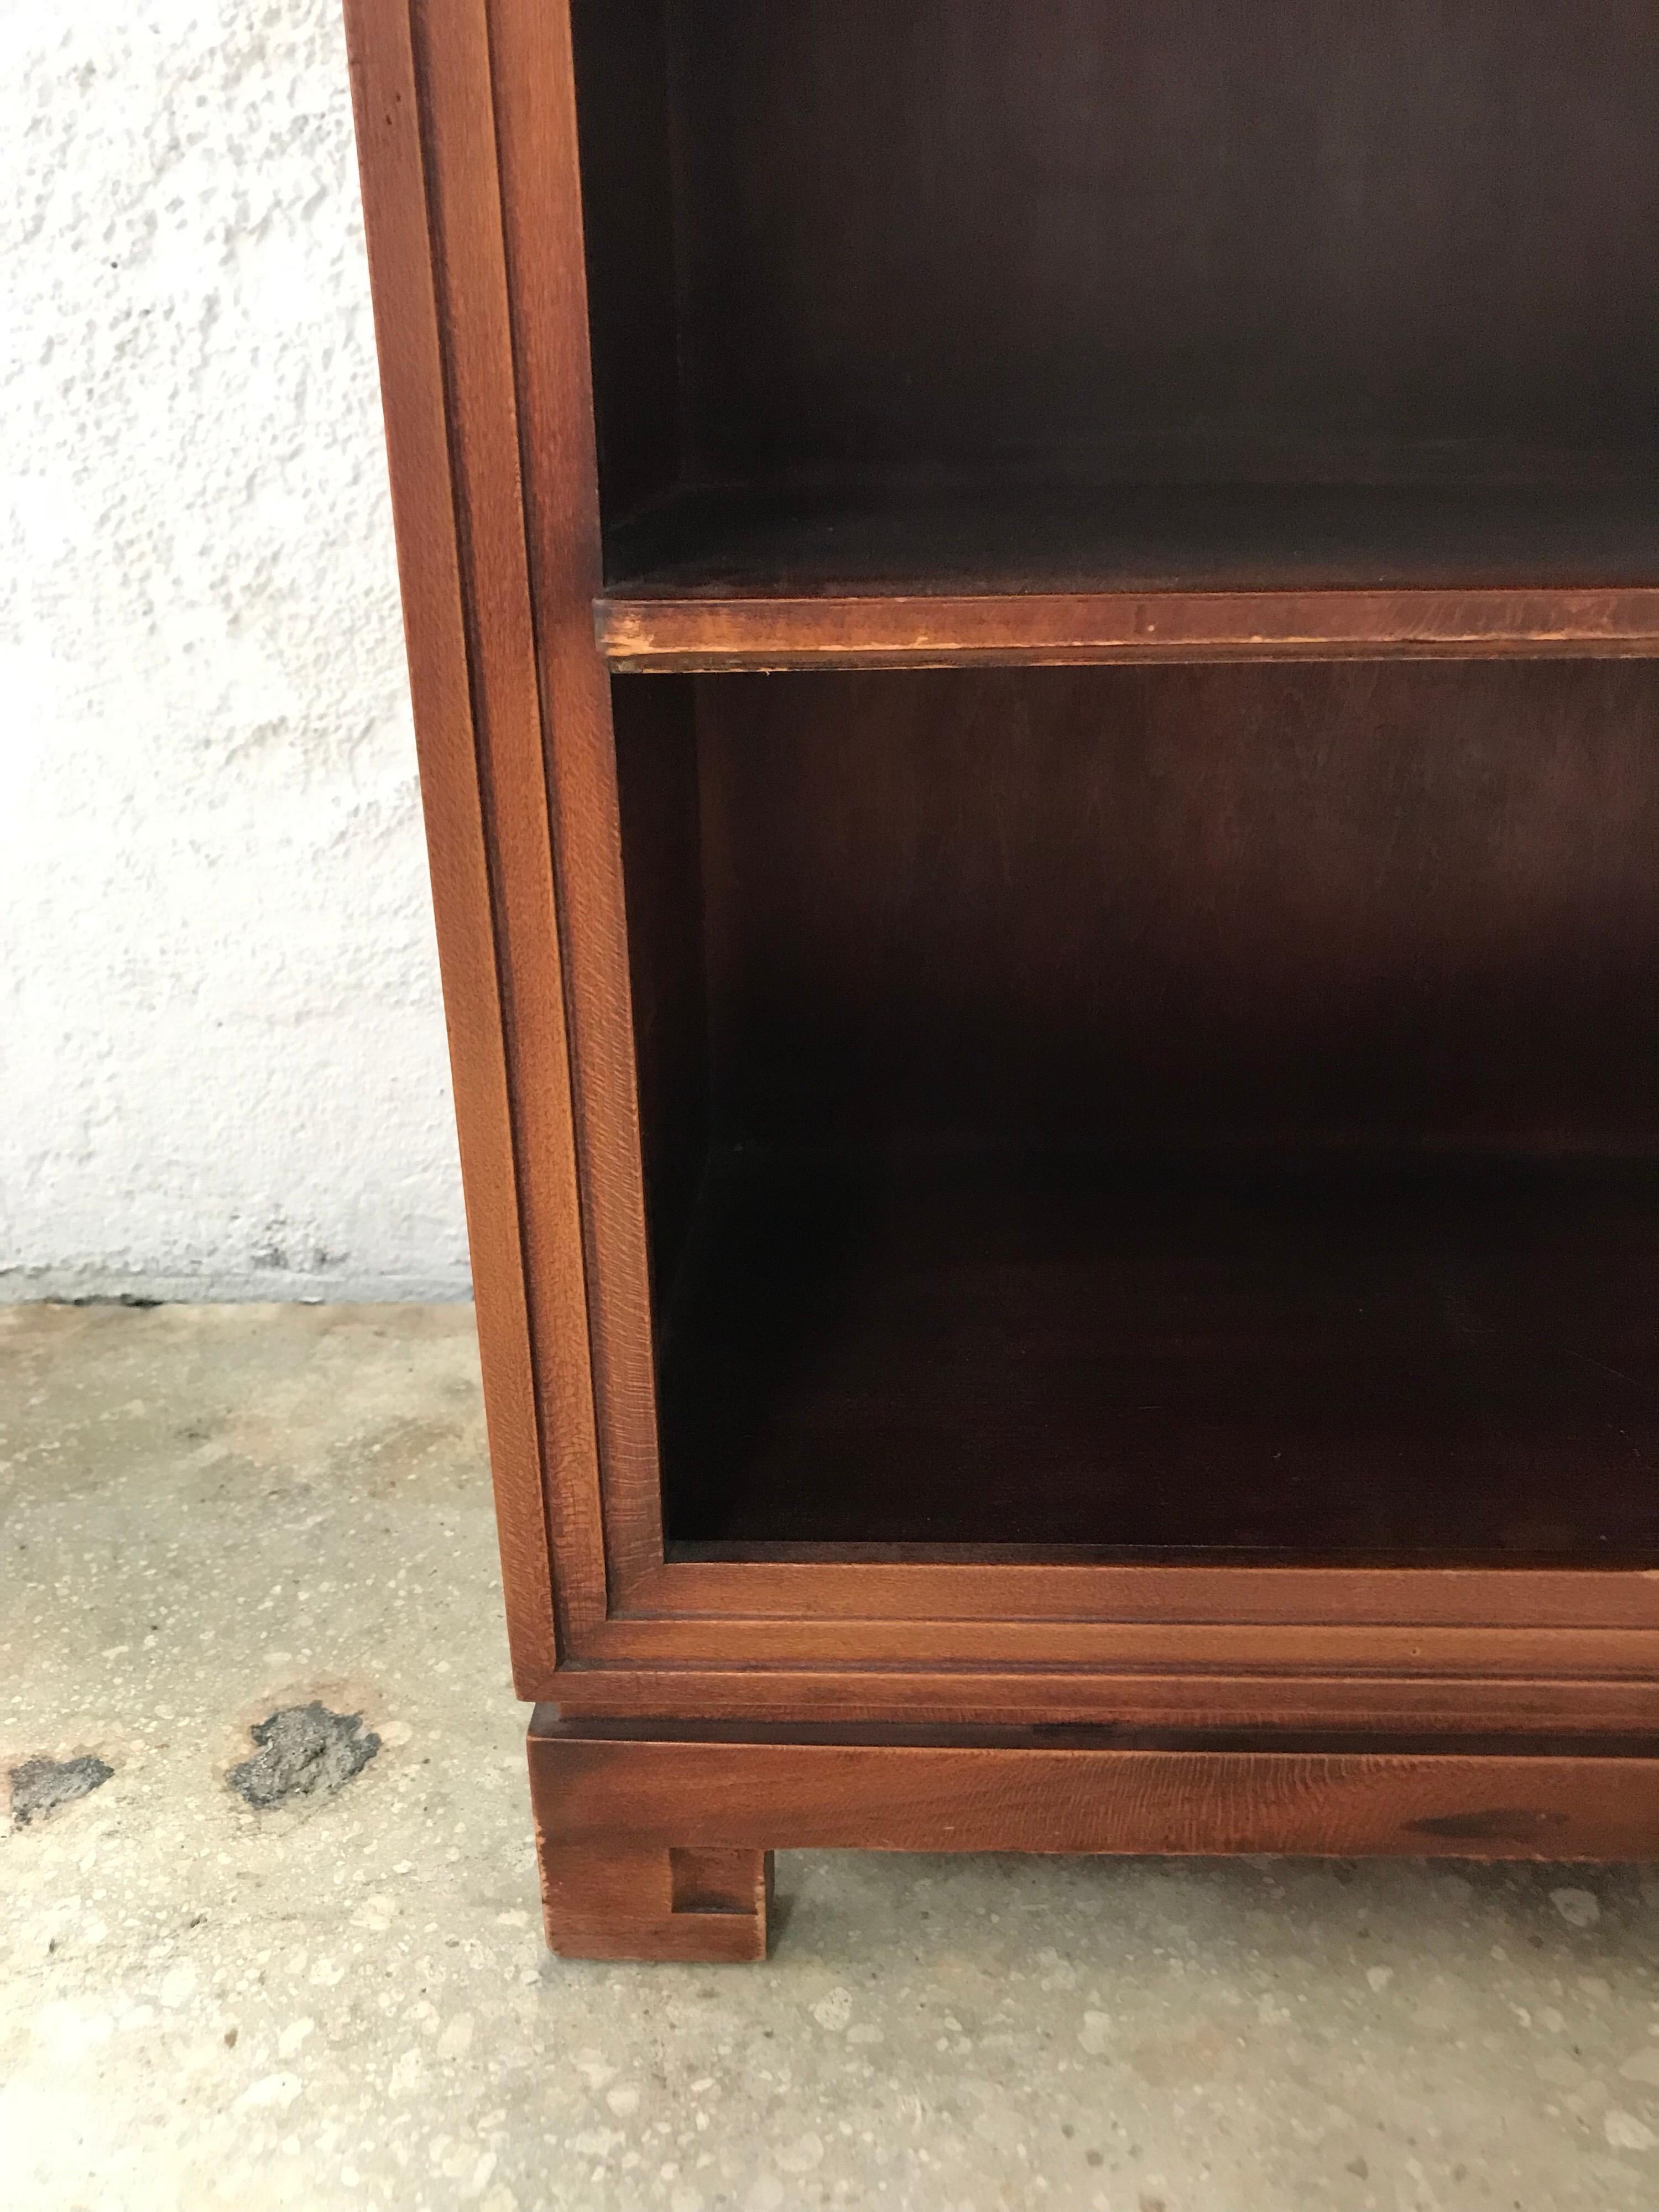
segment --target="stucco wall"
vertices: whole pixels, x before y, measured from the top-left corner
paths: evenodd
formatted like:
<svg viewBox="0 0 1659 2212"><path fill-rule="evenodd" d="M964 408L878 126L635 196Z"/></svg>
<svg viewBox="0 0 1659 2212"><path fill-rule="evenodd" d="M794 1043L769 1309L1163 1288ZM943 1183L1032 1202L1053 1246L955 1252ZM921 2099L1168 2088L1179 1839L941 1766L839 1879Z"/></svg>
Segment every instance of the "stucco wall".
<svg viewBox="0 0 1659 2212"><path fill-rule="evenodd" d="M465 1291L466 1258L396 588L339 0L78 0L67 10L0 0L0 1296L103 1294L226 1297L445 1295Z"/></svg>

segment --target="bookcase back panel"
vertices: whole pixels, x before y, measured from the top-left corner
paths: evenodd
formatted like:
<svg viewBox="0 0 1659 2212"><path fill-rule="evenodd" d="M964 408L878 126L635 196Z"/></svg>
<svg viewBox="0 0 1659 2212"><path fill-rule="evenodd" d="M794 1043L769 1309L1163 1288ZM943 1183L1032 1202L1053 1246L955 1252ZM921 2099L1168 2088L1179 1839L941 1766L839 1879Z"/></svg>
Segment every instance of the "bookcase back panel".
<svg viewBox="0 0 1659 2212"><path fill-rule="evenodd" d="M1642 664L1003 671L617 680L628 776L686 792L690 716L696 728L698 821L679 808L678 919L656 961L635 930L636 994L653 1006L688 941L702 944L707 968L708 1084L714 1135L725 1141L1227 1142L1267 1136L1576 1148L1647 1148L1659 1125L1659 672ZM681 700L676 744L641 739L639 694ZM624 820L644 880L644 811L624 781Z"/></svg>
<svg viewBox="0 0 1659 2212"><path fill-rule="evenodd" d="M578 52L602 446L613 514L665 482L962 474L1395 481L1591 475L1656 444L1659 299L1659 6L1627 0L1587 10L1574 1L1315 0L577 0Z"/></svg>
<svg viewBox="0 0 1659 2212"><path fill-rule="evenodd" d="M1659 671L1637 664L989 671L616 679L617 740L654 1302L665 1523L672 1544L994 1542L1316 1559L1650 1564L1659 1557Z"/></svg>
<svg viewBox="0 0 1659 2212"><path fill-rule="evenodd" d="M1320 1559L1651 1564L1659 1357L1659 664L1558 659L630 677L612 681L665 1515L670 1545L1008 1543ZM574 0L586 245L608 577L686 601L1099 590L1638 585L1654 573L1659 432L1659 3L1148 0Z"/></svg>

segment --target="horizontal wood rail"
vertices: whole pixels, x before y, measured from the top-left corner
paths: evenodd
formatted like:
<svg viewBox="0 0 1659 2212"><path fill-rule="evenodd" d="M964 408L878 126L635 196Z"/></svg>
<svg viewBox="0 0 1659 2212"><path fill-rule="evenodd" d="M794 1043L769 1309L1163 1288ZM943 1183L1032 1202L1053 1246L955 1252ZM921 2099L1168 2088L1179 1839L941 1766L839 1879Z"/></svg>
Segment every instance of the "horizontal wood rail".
<svg viewBox="0 0 1659 2212"><path fill-rule="evenodd" d="M1125 1746L1108 1731L1072 1730L1048 1742L1039 1730L740 1730L653 1724L583 1727L538 1708L527 1741L550 1943L570 1955L735 1960L764 1956L770 1853L780 1847L1074 1853L1376 1855L1536 1860L1644 1858L1659 1850L1659 1759L1650 1741L1610 1757L1556 1750L1334 1748L1281 1740L1276 1747Z"/></svg>
<svg viewBox="0 0 1659 2212"><path fill-rule="evenodd" d="M1644 658L1659 655L1659 589L1635 588L1265 592L1019 592L963 596L888 592L804 596L606 595L594 602L599 651L617 672L946 666L994 664L1119 665L1194 661L1588 657Z"/></svg>

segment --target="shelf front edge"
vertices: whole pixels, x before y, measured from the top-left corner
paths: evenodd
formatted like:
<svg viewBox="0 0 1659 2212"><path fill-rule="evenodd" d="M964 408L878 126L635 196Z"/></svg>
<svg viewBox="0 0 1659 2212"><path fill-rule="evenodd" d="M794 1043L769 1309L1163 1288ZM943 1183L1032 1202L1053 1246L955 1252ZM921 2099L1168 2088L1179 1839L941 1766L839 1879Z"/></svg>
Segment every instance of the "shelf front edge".
<svg viewBox="0 0 1659 2212"><path fill-rule="evenodd" d="M599 652L618 673L990 665L1074 665L1272 659L1659 657L1659 587L1573 590L1528 589L1265 592L1198 592L726 597L603 596L593 604Z"/></svg>

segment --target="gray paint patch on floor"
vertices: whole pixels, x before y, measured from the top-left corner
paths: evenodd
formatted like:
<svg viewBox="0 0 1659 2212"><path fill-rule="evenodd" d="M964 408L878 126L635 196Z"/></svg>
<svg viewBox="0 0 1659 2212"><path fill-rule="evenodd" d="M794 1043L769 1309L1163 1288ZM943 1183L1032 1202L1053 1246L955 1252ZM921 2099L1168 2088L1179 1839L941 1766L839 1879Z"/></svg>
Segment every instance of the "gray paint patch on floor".
<svg viewBox="0 0 1659 2212"><path fill-rule="evenodd" d="M64 1761L41 1757L32 1759L10 1770L11 1814L15 1826L21 1828L93 1792L112 1777L113 1768L95 1755L87 1755Z"/></svg>
<svg viewBox="0 0 1659 2212"><path fill-rule="evenodd" d="M322 1792L331 1796L360 1772L381 1747L380 1736L362 1731L362 1714L337 1715L313 1699L310 1704L278 1709L250 1730L258 1749L252 1758L232 1769L228 1778L232 1788L256 1809L268 1809L299 1796Z"/></svg>

